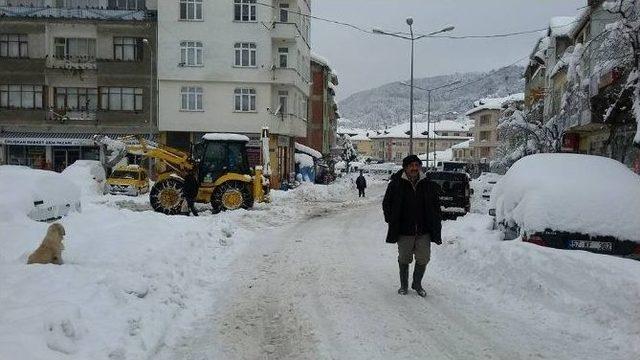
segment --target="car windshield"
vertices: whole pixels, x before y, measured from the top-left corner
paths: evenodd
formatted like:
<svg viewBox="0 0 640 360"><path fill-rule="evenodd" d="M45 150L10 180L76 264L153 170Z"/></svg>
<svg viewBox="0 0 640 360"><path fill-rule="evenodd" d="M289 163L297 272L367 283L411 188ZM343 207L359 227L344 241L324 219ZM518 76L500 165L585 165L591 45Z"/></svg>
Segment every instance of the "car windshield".
<svg viewBox="0 0 640 360"><path fill-rule="evenodd" d="M122 170L117 170L112 173L111 178L124 179L132 179L136 180L139 179L139 173L134 171Z"/></svg>

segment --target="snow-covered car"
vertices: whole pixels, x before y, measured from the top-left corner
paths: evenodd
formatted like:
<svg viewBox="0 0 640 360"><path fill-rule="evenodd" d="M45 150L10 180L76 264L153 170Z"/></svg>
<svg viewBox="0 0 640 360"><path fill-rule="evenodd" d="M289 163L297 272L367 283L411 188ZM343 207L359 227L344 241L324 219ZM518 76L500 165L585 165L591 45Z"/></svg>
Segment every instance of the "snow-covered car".
<svg viewBox="0 0 640 360"><path fill-rule="evenodd" d="M475 194L479 195L485 199L489 201L492 190L494 186L500 179L502 175L495 173L487 172L483 172L479 177L475 179L471 182L471 186L474 190Z"/></svg>
<svg viewBox="0 0 640 360"><path fill-rule="evenodd" d="M36 221L48 221L60 218L74 211L81 212L80 188L70 180L58 173L51 171L30 169L26 166L0 166L0 214L0 218L4 220L19 215L25 215Z"/></svg>
<svg viewBox="0 0 640 360"><path fill-rule="evenodd" d="M599 156L572 154L537 154L528 156L516 162L495 186L491 195L490 215L495 216L495 225L504 232L507 240L521 236L523 241L560 249L580 249L598 253L640 257L640 177L617 161Z"/></svg>
<svg viewBox="0 0 640 360"><path fill-rule="evenodd" d="M100 161L94 160L78 160L63 170L61 174L79 186L83 195L102 195L104 191L106 176L105 170Z"/></svg>

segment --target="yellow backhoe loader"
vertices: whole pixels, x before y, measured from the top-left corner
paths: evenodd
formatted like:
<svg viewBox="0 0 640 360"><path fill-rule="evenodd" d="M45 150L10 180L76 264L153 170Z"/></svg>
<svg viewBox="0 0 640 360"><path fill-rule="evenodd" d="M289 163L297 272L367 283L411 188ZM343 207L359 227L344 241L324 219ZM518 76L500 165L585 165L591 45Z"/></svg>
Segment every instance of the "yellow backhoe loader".
<svg viewBox="0 0 640 360"><path fill-rule="evenodd" d="M157 179L150 192L150 203L154 210L169 215L180 214L184 200L183 190L184 178L189 171L196 169L200 185L196 200L200 203L211 203L213 213L241 208L250 209L255 202L269 202L269 179L270 171L269 160L268 129L263 127L261 156L264 164L251 169L248 163L246 146L250 139L244 135L213 133L204 135L201 142L192 146L191 154L165 146L150 142L139 136L130 136L117 139L111 139L98 135L94 136L95 143L102 148L106 155L103 164L107 167L112 167L128 154L132 154L155 159L158 172Z"/></svg>

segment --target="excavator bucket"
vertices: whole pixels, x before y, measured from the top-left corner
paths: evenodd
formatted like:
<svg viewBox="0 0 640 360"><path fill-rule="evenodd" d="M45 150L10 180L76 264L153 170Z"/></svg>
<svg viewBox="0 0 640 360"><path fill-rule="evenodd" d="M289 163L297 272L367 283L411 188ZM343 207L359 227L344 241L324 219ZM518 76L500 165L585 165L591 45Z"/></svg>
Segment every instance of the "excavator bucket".
<svg viewBox="0 0 640 360"><path fill-rule="evenodd" d="M96 145L100 147L103 151L104 156L101 160L103 165L108 168L112 168L116 166L127 154L127 145L123 141L109 138L108 136L100 135L94 135L93 140Z"/></svg>

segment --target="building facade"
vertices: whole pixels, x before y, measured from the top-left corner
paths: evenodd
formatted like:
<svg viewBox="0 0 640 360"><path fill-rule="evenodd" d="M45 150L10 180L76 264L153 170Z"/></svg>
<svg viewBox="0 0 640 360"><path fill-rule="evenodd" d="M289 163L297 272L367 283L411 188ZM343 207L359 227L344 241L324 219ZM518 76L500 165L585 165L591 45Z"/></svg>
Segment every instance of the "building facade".
<svg viewBox="0 0 640 360"><path fill-rule="evenodd" d="M270 128L270 158L272 169L272 185L276 187L294 176L294 138L306 136L310 77L309 17L298 14L310 14L310 0L261 1L251 0L216 1L189 0L159 1L159 22L158 72L160 104L159 128L161 140L166 145L183 149L200 140L202 134L209 132L228 132L245 134L250 137L250 162L257 165L260 161L259 137L263 126Z"/></svg>
<svg viewBox="0 0 640 360"><path fill-rule="evenodd" d="M100 151L91 140L94 134L124 135L141 134L152 136L157 133L153 75L156 32L156 18L155 3L142 1L124 2L105 0L81 0L65 1L43 0L0 0L0 162L60 171L78 159L100 159Z"/></svg>
<svg viewBox="0 0 640 360"><path fill-rule="evenodd" d="M318 55L312 54L311 59L311 75L312 83L310 89L310 95L307 133L305 138L300 138L298 141L318 151L324 156L330 155L332 150L336 145L336 141L337 121L339 116L337 112L337 105L335 99L335 88L338 84L338 78L332 70L328 62Z"/></svg>

